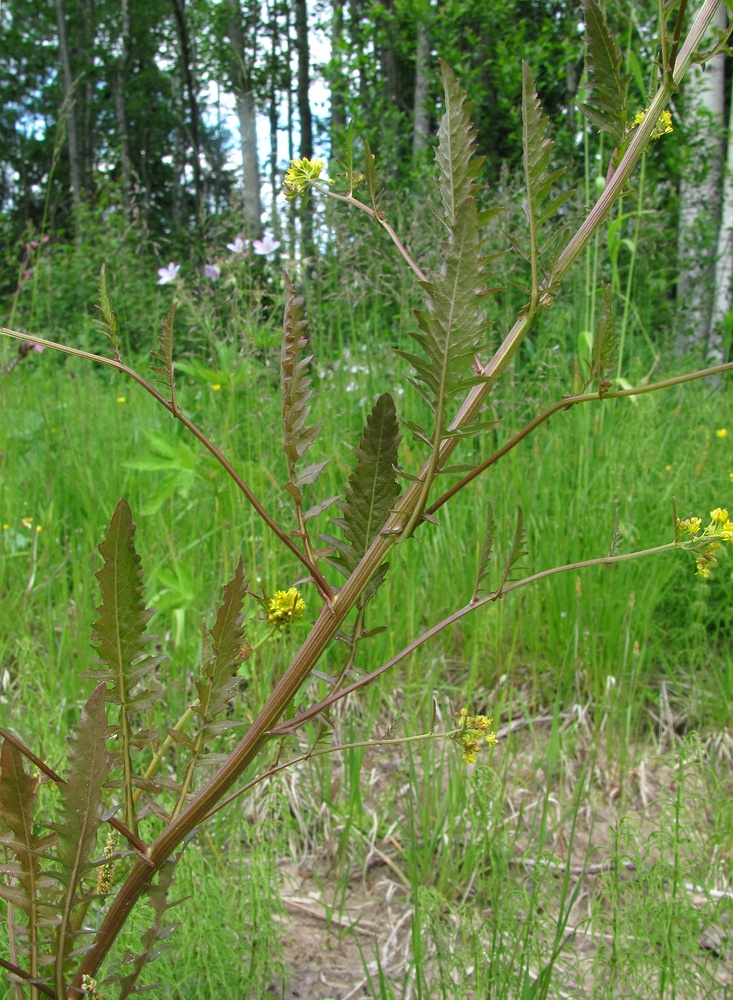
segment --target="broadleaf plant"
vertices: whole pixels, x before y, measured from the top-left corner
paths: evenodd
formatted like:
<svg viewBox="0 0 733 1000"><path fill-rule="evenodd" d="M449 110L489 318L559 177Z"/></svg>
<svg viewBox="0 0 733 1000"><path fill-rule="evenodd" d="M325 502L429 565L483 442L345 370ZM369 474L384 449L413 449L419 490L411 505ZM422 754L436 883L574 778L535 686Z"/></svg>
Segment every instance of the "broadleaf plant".
<svg viewBox="0 0 733 1000"><path fill-rule="evenodd" d="M480 169L469 105L450 69L443 67L445 101L437 148L437 200L443 235L438 268L428 276L410 254L388 220L371 150L365 142L367 201L357 200L351 152L347 154L345 195L321 178L323 164L300 159L285 175L290 199L315 192L372 217L417 279L424 299L413 335L420 351L405 356L413 371L405 373L429 404L430 427L405 422L428 451L419 469L405 473L408 485L401 493L397 481L399 423L392 395L382 393L369 415L338 518L332 520L330 565L344 578L339 590L322 573L303 526L333 499L315 496L308 511L297 507L298 527L294 533L274 518L218 446L179 408L173 395L173 310L169 312L155 357L167 395L121 360L104 271L98 300L113 356L92 353L3 327L2 334L106 366L135 380L212 455L284 550L308 575L297 584L314 583L321 605L303 639L236 744L224 713L238 694L235 673L243 659L301 619L304 602L296 586L269 596L248 593L239 561L214 626L204 637L198 698L161 739L141 727L140 714L155 696L144 684L161 663L148 653L147 612L131 513L121 500L101 549L105 562L99 576L103 595L94 637L103 667L72 743L66 783L5 730L0 760L1 842L12 857L0 894L25 915L17 961L2 960L19 990L71 1000L96 992L105 961L137 903L147 896L155 915L140 952L117 977L123 998L142 989L141 973L169 933L164 921L173 863L201 825L220 808L275 771L335 748L324 745L324 719L333 704L384 674L444 630L524 586L554 574L680 550L693 554L700 574L707 575L719 542L733 540L733 526L719 507L703 532L698 518L675 519L673 540L648 550L610 554L516 578L526 547L521 509L500 584L488 590L492 555L499 532L489 509L476 584L465 605L415 637L376 670L345 684L365 636L364 611L384 575L391 551L414 534L437 531L434 514L556 412L578 405L641 394L733 368L728 363L633 389L610 389L611 323L604 311L592 365L598 392L564 395L427 505L440 471L466 468L451 457L469 428L474 434L488 398L580 254L600 230L642 156L660 116L692 62L718 6L718 0L705 0L687 35L667 61L649 108L627 139L622 135L626 102L617 49L594 2L586 5L591 62L589 103L599 124L624 140L603 193L564 243L562 227L544 236L544 226L570 195L554 191L562 172L551 168L552 146L529 66L524 66L522 103L529 242L512 237L530 262L533 277L526 304L486 361L480 359L490 340L483 308L489 289L478 200ZM283 433L290 495L300 504L303 486L317 487L319 467L299 467L317 432L308 422L313 395L307 372L302 311L293 285L287 282L281 375ZM37 779L26 776L21 754L52 779L58 798L56 840L35 833ZM296 697L326 651L339 656L335 638L347 638L341 668L326 697L294 709ZM310 720L319 719L313 753L289 758L287 738ZM254 595L260 612L249 627L263 629L263 637L250 647L243 630L243 602ZM463 747L464 760L475 759L475 742L465 709L462 726L444 735ZM126 838L124 858L112 839L97 859L99 831L106 821ZM213 763L213 773L195 765L202 759ZM116 737L115 754L106 746L109 733ZM458 593L462 582L456 577L449 592ZM113 816L123 806L126 824ZM172 759L171 773L160 766Z"/></svg>

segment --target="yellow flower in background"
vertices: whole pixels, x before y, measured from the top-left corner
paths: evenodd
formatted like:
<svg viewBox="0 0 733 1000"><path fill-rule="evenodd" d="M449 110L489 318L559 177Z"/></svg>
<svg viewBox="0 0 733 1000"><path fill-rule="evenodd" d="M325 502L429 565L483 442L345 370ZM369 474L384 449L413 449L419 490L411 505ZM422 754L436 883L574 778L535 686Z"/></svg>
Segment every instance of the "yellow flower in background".
<svg viewBox="0 0 733 1000"><path fill-rule="evenodd" d="M268 603L267 620L281 630L287 625L302 619L306 606L298 590L293 587L286 591L277 591Z"/></svg>
<svg viewBox="0 0 733 1000"><path fill-rule="evenodd" d="M38 524L35 529L36 533L40 533L43 529L42 530L42 525Z"/></svg>
<svg viewBox="0 0 733 1000"><path fill-rule="evenodd" d="M211 388L213 389L211 390L216 392L221 389L221 385L219 384L212 384Z"/></svg>
<svg viewBox="0 0 733 1000"><path fill-rule="evenodd" d="M22 523L25 528L31 529L33 522L33 517L26 517L22 519Z"/></svg>
<svg viewBox="0 0 733 1000"><path fill-rule="evenodd" d="M125 396L121 396L117 397L116 402L119 404L123 404L127 401Z"/></svg>
<svg viewBox="0 0 733 1000"><path fill-rule="evenodd" d="M716 437L723 439L727 437L729 432L728 432L727 428L720 428L715 431Z"/></svg>

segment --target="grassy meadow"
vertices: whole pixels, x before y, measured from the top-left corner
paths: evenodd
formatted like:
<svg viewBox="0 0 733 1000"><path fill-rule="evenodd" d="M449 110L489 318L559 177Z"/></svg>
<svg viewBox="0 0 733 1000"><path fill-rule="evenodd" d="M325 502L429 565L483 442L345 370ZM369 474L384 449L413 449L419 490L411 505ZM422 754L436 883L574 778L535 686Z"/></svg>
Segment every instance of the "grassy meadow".
<svg viewBox="0 0 733 1000"><path fill-rule="evenodd" d="M163 998L359 998L732 997L731 954L733 819L731 796L733 661L731 630L733 565L724 551L709 580L696 577L694 559L680 550L642 561L562 574L510 594L438 635L376 684L334 707L332 744L449 730L453 713L464 706L493 717L500 743L468 767L448 740L356 748L295 764L216 815L184 856L175 884L179 927L145 978ZM127 498L135 518L157 651L166 656L155 677L163 695L150 712L151 728L171 726L191 701L203 619L209 622L240 555L252 591L267 595L298 583L303 569L264 528L216 463L140 388L115 374L47 352L29 355L0 381L0 721L57 770L64 771L67 735L92 687L90 633L97 603L98 547L119 497ZM673 538L673 500L681 518L733 503L733 395L700 381L639 398L588 404L559 413L439 512L440 527L425 525L395 552L387 579L369 612L368 627L387 626L359 647L353 677L378 667L424 630L471 599L489 500L503 554L511 545L518 504L525 514L528 553L517 576L609 553L617 522L622 552L658 545ZM257 345L207 340L181 360L179 403L219 445L269 511L290 526L292 518L281 446L276 320L263 321ZM318 497L343 494L366 415L381 392L392 392L402 418L420 419L422 402L406 382L392 347L406 344L407 308L387 339L380 315L335 323L323 306L311 322L317 419L324 425L310 460L332 459L318 483ZM560 310L558 321L521 354L491 405L496 428L459 450L458 462L479 462L575 383L577 318ZM304 584L305 619L267 643L244 664L231 718L244 724L252 718L318 613L314 587ZM301 693L303 705L326 695L347 654L334 642ZM406 431L399 457L408 473L419 468L422 447ZM141 905L112 961L117 963L147 924ZM252 602L247 640L253 645L268 629ZM299 737L306 752L317 732L307 726ZM165 764L173 777L180 763L172 749ZM329 530L326 512L311 535Z"/></svg>

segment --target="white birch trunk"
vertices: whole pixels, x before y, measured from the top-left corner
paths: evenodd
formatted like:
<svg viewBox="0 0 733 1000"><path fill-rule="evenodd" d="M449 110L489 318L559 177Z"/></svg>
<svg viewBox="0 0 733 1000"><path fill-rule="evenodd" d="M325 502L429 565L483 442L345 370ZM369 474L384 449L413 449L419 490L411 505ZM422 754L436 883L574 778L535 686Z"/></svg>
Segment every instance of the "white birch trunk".
<svg viewBox="0 0 733 1000"><path fill-rule="evenodd" d="M727 139L727 157L723 185L721 221L718 236L715 271L714 301L707 346L707 356L712 364L720 364L726 360L724 356L726 348L724 332L724 324L733 306L733 100L731 100Z"/></svg>
<svg viewBox="0 0 733 1000"><path fill-rule="evenodd" d="M711 322L715 276L716 235L720 219L725 87L725 56L720 54L709 61L706 66L695 64L686 82L687 118L694 130L695 138L691 144L689 160L680 184L680 208L678 253L679 271L677 294L681 306L680 323L676 346L678 353L705 349ZM725 9L720 6L713 20L713 28L724 29L726 20ZM711 43L717 36L708 39Z"/></svg>

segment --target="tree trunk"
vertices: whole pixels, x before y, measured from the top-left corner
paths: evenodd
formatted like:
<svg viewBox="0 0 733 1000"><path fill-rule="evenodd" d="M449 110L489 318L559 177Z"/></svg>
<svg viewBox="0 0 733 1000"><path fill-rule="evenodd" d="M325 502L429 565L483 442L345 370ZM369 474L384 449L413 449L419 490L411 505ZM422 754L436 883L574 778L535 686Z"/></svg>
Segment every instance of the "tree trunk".
<svg viewBox="0 0 733 1000"><path fill-rule="evenodd" d="M417 167L428 144L430 125L430 117L427 105L429 93L429 73L430 45L426 17L425 13L420 18L418 25L414 99L413 148L413 166Z"/></svg>
<svg viewBox="0 0 733 1000"><path fill-rule="evenodd" d="M296 35L296 48L298 60L297 93L297 101L300 124L300 154L302 158L313 159L313 145L312 118L309 97L310 74L308 26L306 0L295 0L294 4ZM303 256L312 260L315 253L314 232L313 199L301 200L301 224L302 252Z"/></svg>
<svg viewBox="0 0 733 1000"><path fill-rule="evenodd" d="M72 80L70 56L66 31L66 18L63 4L63 0L56 0L56 8L59 43L59 55L64 85L64 106L66 118L66 129L69 157L70 181L73 207L75 211L80 207L82 185L81 178L82 174L78 135L76 111L73 93L74 85Z"/></svg>
<svg viewBox="0 0 733 1000"><path fill-rule="evenodd" d="M241 9L239 0L229 0L230 8L229 37L232 56L230 72L239 124L242 159L244 225L246 234L250 238L260 239L263 233L262 218L261 185L257 145L255 97L252 82L249 58L247 54ZM257 27L253 24L252 31Z"/></svg>
<svg viewBox="0 0 733 1000"><path fill-rule="evenodd" d="M717 243L713 308L707 345L707 356L711 364L722 364L726 359L725 354L729 337L725 337L725 323L733 307L733 92L732 90L727 140L727 158L723 183L721 220Z"/></svg>
<svg viewBox="0 0 733 1000"><path fill-rule="evenodd" d="M185 14L185 0L172 0L174 13L179 36L181 71L189 105L190 127L190 137L191 141L197 218L200 219L201 211L203 204L203 185L201 169L199 113L189 37Z"/></svg>
<svg viewBox="0 0 733 1000"><path fill-rule="evenodd" d="M693 65L686 83L687 117L694 130L694 140L690 148L691 154L680 184L680 212L678 249L679 273L677 294L681 307L681 322L676 347L679 353L705 350L710 329L715 273L716 234L720 218L725 86L725 56L720 54L709 61L704 67L700 64ZM720 6L713 21L713 27L721 29L725 26L725 10Z"/></svg>
<svg viewBox="0 0 733 1000"><path fill-rule="evenodd" d="M278 65L278 35L277 6L273 3L270 21L271 47L270 58L269 128L270 136L270 173L271 195L271 220L274 239L279 241L281 237L280 218L277 205L277 200L279 192L278 175L278 102L277 75Z"/></svg>
<svg viewBox="0 0 733 1000"><path fill-rule="evenodd" d="M292 161L295 155L294 138L294 110L292 76L292 57L293 59L290 11L289 5L285 11L286 45L285 85L287 96L287 127L288 149L288 161ZM288 252L290 257L294 258L296 254L296 205L294 200L288 200L287 206Z"/></svg>
<svg viewBox="0 0 733 1000"><path fill-rule="evenodd" d="M123 206L125 217L130 218L132 202L132 171L129 135L127 122L125 97L130 53L131 25L129 0L121 0L122 22L122 50L118 60L115 81L115 100L120 146Z"/></svg>
<svg viewBox="0 0 733 1000"><path fill-rule="evenodd" d="M333 0L333 10L331 44L332 54L330 71L331 81L331 156L334 160L338 157L346 123L346 83L343 70L344 22L343 10L344 0Z"/></svg>

